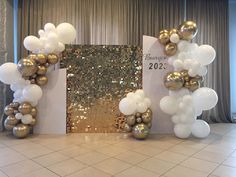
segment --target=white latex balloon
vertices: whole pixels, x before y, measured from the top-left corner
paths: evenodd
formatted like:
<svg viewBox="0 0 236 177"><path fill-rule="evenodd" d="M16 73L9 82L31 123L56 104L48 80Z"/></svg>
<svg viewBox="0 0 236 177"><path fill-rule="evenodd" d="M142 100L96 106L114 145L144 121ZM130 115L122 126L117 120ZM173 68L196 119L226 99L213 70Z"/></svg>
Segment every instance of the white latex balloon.
<svg viewBox="0 0 236 177"><path fill-rule="evenodd" d="M133 92L129 92L126 96L128 97L126 98L133 99L135 97L135 93Z"/></svg>
<svg viewBox="0 0 236 177"><path fill-rule="evenodd" d="M150 99L146 97L144 100L144 101L149 109L151 106L151 100Z"/></svg>
<svg viewBox="0 0 236 177"><path fill-rule="evenodd" d="M65 45L63 43L59 42L58 41L58 45L56 49L58 52L63 52L65 49Z"/></svg>
<svg viewBox="0 0 236 177"><path fill-rule="evenodd" d="M30 124L33 120L32 115L28 114L24 115L23 115L21 119L21 122L24 124Z"/></svg>
<svg viewBox="0 0 236 177"><path fill-rule="evenodd" d="M23 97L24 99L29 101L36 102L42 97L42 90L38 85L34 84L31 84L27 86L23 89Z"/></svg>
<svg viewBox="0 0 236 177"><path fill-rule="evenodd" d="M191 133L191 125L181 124L176 124L174 128L174 132L177 137L180 138L184 139L189 137Z"/></svg>
<svg viewBox="0 0 236 177"><path fill-rule="evenodd" d="M125 115L131 115L135 113L136 109L136 103L131 99L127 98L123 98L120 102L119 104L119 108L120 112L124 114Z"/></svg>
<svg viewBox="0 0 236 177"><path fill-rule="evenodd" d="M201 66L198 70L198 72L197 72L199 76L205 76L207 73L207 67L205 66Z"/></svg>
<svg viewBox="0 0 236 177"><path fill-rule="evenodd" d="M163 97L160 101L160 107L162 111L168 114L172 115L176 113L178 109L178 103L176 99L176 98L170 96L167 96Z"/></svg>
<svg viewBox="0 0 236 177"><path fill-rule="evenodd" d="M15 116L16 119L20 120L23 116L21 113L17 113Z"/></svg>
<svg viewBox="0 0 236 177"><path fill-rule="evenodd" d="M44 37L45 35L45 34L44 30L40 29L38 32L38 34L40 37Z"/></svg>
<svg viewBox="0 0 236 177"><path fill-rule="evenodd" d="M137 112L142 113L144 113L148 108L147 104L145 102L141 102L137 104Z"/></svg>
<svg viewBox="0 0 236 177"><path fill-rule="evenodd" d="M44 26L44 29L46 32L55 31L55 29L56 29L54 24L50 23L46 23Z"/></svg>
<svg viewBox="0 0 236 177"><path fill-rule="evenodd" d="M180 40L180 41L177 46L179 51L181 52L186 50L186 49L190 43L190 42L184 40Z"/></svg>
<svg viewBox="0 0 236 177"><path fill-rule="evenodd" d="M13 95L14 98L20 98L22 95L22 91L23 90L19 89L15 91Z"/></svg>
<svg viewBox="0 0 236 177"><path fill-rule="evenodd" d="M185 95L190 95L190 91L189 90L185 88L181 88L181 89L173 91L169 90L169 94L171 97L180 98L178 97L183 97Z"/></svg>
<svg viewBox="0 0 236 177"><path fill-rule="evenodd" d="M175 33L170 36L170 41L173 43L178 43L180 39L179 40L179 35Z"/></svg>
<svg viewBox="0 0 236 177"><path fill-rule="evenodd" d="M56 47L50 44L48 42L45 46L45 52L48 53L52 53L54 50L55 48Z"/></svg>
<svg viewBox="0 0 236 177"><path fill-rule="evenodd" d="M143 97L139 96L141 95L135 94L133 100L137 103L138 103L143 101Z"/></svg>
<svg viewBox="0 0 236 177"><path fill-rule="evenodd" d="M177 60L174 61L173 64L174 69L179 71L179 70L183 69L184 64L182 60L177 59Z"/></svg>
<svg viewBox="0 0 236 177"><path fill-rule="evenodd" d="M25 37L23 43L25 48L30 51L32 51L39 50L41 46L41 42L40 42L39 38L38 38L34 36L30 35L31 36L27 36L26 39Z"/></svg>
<svg viewBox="0 0 236 177"><path fill-rule="evenodd" d="M205 87L202 87L193 92L192 96L193 98L193 102L196 110L199 109L203 110L207 110L212 109L216 105L218 101L218 97L216 92L213 89Z"/></svg>
<svg viewBox="0 0 236 177"><path fill-rule="evenodd" d="M69 44L70 43L75 39L76 35L76 31L74 27L75 26L70 25L72 24L66 23L63 23L59 24L56 28L59 39L59 41L65 44Z"/></svg>
<svg viewBox="0 0 236 177"><path fill-rule="evenodd" d="M143 90L141 89L137 89L139 90L136 90L135 94L138 95L143 98L145 97L145 94Z"/></svg>
<svg viewBox="0 0 236 177"><path fill-rule="evenodd" d="M6 84L14 84L19 82L23 80L21 75L17 68L17 65L13 63L7 62L9 63L5 63L0 66L0 81L1 81Z"/></svg>
<svg viewBox="0 0 236 177"><path fill-rule="evenodd" d="M214 58L215 60L216 53L215 49L212 46L208 45L201 45L197 50L196 54L196 58L201 65L208 65L213 62Z"/></svg>
<svg viewBox="0 0 236 177"><path fill-rule="evenodd" d="M175 124L179 124L180 122L180 117L177 115L173 115L171 118L173 123Z"/></svg>
<svg viewBox="0 0 236 177"><path fill-rule="evenodd" d="M200 119L196 120L192 126L192 132L193 136L197 137L198 138L204 138L208 136L210 132L210 127L207 122L203 121L205 120L198 120Z"/></svg>

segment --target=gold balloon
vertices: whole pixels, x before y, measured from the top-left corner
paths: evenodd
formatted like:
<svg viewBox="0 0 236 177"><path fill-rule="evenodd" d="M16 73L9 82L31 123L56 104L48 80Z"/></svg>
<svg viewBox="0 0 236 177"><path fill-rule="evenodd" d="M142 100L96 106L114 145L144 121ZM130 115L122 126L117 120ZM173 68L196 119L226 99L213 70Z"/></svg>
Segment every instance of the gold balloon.
<svg viewBox="0 0 236 177"><path fill-rule="evenodd" d="M24 138L29 135L30 131L30 127L27 125L23 124L19 124L13 128L13 135L18 138Z"/></svg>
<svg viewBox="0 0 236 177"><path fill-rule="evenodd" d="M40 85L38 86L43 86L47 84L48 80L49 79L45 76L37 76L36 79L36 84Z"/></svg>
<svg viewBox="0 0 236 177"><path fill-rule="evenodd" d="M196 35L198 30L197 27L196 23L192 21L186 21L184 22L180 25L178 30L179 32L180 37L185 40L189 40L193 39Z"/></svg>
<svg viewBox="0 0 236 177"><path fill-rule="evenodd" d="M8 116L5 120L6 124L11 125L17 125L15 124L19 123L20 120L16 119L14 115L12 115Z"/></svg>
<svg viewBox="0 0 236 177"><path fill-rule="evenodd" d="M24 58L22 59L18 62L18 66L17 67L19 71L22 75L24 77L26 77L31 76L35 74L37 70L37 67L36 62L32 59L28 58Z"/></svg>
<svg viewBox="0 0 236 177"><path fill-rule="evenodd" d="M148 126L142 123L138 124L137 124L133 127L132 131L132 135L137 139L144 139L148 136L149 132L149 130Z"/></svg>
<svg viewBox="0 0 236 177"><path fill-rule="evenodd" d="M190 86L190 82L185 82L184 85L185 88L189 89L191 85Z"/></svg>
<svg viewBox="0 0 236 177"><path fill-rule="evenodd" d="M201 82L203 81L203 77L198 75L190 79L193 80Z"/></svg>
<svg viewBox="0 0 236 177"><path fill-rule="evenodd" d="M164 79L164 84L167 89L172 90L177 90L182 88L184 84L184 80L182 76L179 72L170 72L169 74L168 72Z"/></svg>
<svg viewBox="0 0 236 177"><path fill-rule="evenodd" d="M177 45L174 43L169 43L165 46L164 53L168 56L173 56L177 51Z"/></svg>
<svg viewBox="0 0 236 177"><path fill-rule="evenodd" d="M19 109L18 108L20 104L20 103L17 102L13 102L9 104L9 106L15 109Z"/></svg>
<svg viewBox="0 0 236 177"><path fill-rule="evenodd" d="M37 74L40 75L45 75L47 71L47 67L46 67L43 65L39 65L38 67Z"/></svg>
<svg viewBox="0 0 236 177"><path fill-rule="evenodd" d="M132 131L132 127L126 123L124 126L123 130L126 132L131 132Z"/></svg>
<svg viewBox="0 0 236 177"><path fill-rule="evenodd" d="M51 64L56 64L58 61L59 60L57 55L55 54L50 54L46 57L48 57L48 63Z"/></svg>
<svg viewBox="0 0 236 177"><path fill-rule="evenodd" d="M168 30L164 29L160 31L159 34L168 33Z"/></svg>
<svg viewBox="0 0 236 177"><path fill-rule="evenodd" d="M31 85L32 84L36 84L36 80L33 78L31 79L30 80Z"/></svg>
<svg viewBox="0 0 236 177"><path fill-rule="evenodd" d="M4 125L5 129L9 131L13 129L15 125L8 124L7 118L6 120L5 118Z"/></svg>
<svg viewBox="0 0 236 177"><path fill-rule="evenodd" d="M40 64L45 64L47 62L47 58L46 55L42 54L37 54L37 57L34 59Z"/></svg>
<svg viewBox="0 0 236 177"><path fill-rule="evenodd" d="M183 77L185 81L185 82L189 82L190 81L190 77L187 70L184 70L180 71L180 73Z"/></svg>
<svg viewBox="0 0 236 177"><path fill-rule="evenodd" d="M170 30L169 33L170 37L172 34L177 34L178 32L178 30L174 28Z"/></svg>
<svg viewBox="0 0 236 177"><path fill-rule="evenodd" d="M147 111L142 114L142 121L145 123L150 123L152 119L152 112L149 108Z"/></svg>
<svg viewBox="0 0 236 177"><path fill-rule="evenodd" d="M31 123L29 124L32 126L36 125L37 122L35 118L33 118Z"/></svg>
<svg viewBox="0 0 236 177"><path fill-rule="evenodd" d="M161 34L160 34L158 39L160 43L164 45L168 43L170 39L170 37L168 33L163 33Z"/></svg>
<svg viewBox="0 0 236 177"><path fill-rule="evenodd" d="M31 110L31 113L29 113L33 116L31 117L36 117L37 115L37 110L34 106Z"/></svg>
<svg viewBox="0 0 236 177"><path fill-rule="evenodd" d="M18 109L18 111L24 115L26 114L30 114L31 112L32 107L31 104L27 102L22 102L24 103L21 103Z"/></svg>
<svg viewBox="0 0 236 177"><path fill-rule="evenodd" d="M189 84L190 82L190 85L189 90L193 92L193 91L197 90L200 86L199 82L194 80L190 80Z"/></svg>
<svg viewBox="0 0 236 177"><path fill-rule="evenodd" d="M136 117L136 121L137 123L141 123L142 122L142 118L140 117L138 117L137 119Z"/></svg>
<svg viewBox="0 0 236 177"><path fill-rule="evenodd" d="M29 58L35 60L36 60L37 56L36 54L29 54L27 58Z"/></svg>
<svg viewBox="0 0 236 177"><path fill-rule="evenodd" d="M135 115L129 115L124 117L126 117L126 122L129 126L133 126L135 124L136 120Z"/></svg>
<svg viewBox="0 0 236 177"><path fill-rule="evenodd" d="M14 113L14 108L9 105L7 105L4 109L4 113L9 116L10 115Z"/></svg>
<svg viewBox="0 0 236 177"><path fill-rule="evenodd" d="M141 117L142 114L138 112L135 114L135 116L136 118Z"/></svg>

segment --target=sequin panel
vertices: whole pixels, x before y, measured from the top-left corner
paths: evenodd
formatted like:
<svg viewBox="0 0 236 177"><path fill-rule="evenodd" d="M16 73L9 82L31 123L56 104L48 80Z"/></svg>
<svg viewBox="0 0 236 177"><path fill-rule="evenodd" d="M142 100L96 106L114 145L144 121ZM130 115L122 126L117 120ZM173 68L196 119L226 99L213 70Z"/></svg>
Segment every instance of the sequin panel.
<svg viewBox="0 0 236 177"><path fill-rule="evenodd" d="M129 92L142 87L142 51L140 47L134 46L128 46L124 45L120 46L107 45L109 46L99 45L73 45L67 47L63 55L61 62L61 68L67 68L67 132L91 132L106 133L121 132L124 122L124 117L120 113L118 107L119 101Z"/></svg>

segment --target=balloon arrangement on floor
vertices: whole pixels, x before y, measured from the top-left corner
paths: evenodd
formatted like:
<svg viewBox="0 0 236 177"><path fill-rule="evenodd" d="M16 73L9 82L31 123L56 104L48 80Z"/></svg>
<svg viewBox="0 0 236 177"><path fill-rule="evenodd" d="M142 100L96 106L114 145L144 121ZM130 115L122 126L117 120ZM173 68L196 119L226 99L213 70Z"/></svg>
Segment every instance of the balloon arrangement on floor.
<svg viewBox="0 0 236 177"><path fill-rule="evenodd" d="M121 100L119 104L119 109L121 113L125 115L126 122L124 126L124 130L127 132L132 132L132 135L137 139L145 139L149 135L150 129L152 125L152 112L150 108L151 104L151 100L145 96L145 94L143 90L140 89L135 92L132 92L128 93L126 97Z"/></svg>
<svg viewBox="0 0 236 177"><path fill-rule="evenodd" d="M75 28L71 24L67 23L62 23L55 27L53 23L48 23L44 25L44 29L39 30L38 33L40 37L38 38L35 36L27 36L24 40L24 47L33 53L26 57L19 60L18 64L12 63L6 63L0 66L0 81L6 84L9 84L11 89L14 93L13 95L14 99L13 102L6 106L4 110L5 114L8 116L4 122L4 126L6 130L13 131L13 136L20 138L25 138L30 133L32 128L36 123L37 109L36 107L39 101L43 94L41 87L47 84L48 80L47 73L51 71L50 66L58 63L59 59L59 55L65 48L65 44L70 43L75 39L76 35Z"/></svg>
<svg viewBox="0 0 236 177"><path fill-rule="evenodd" d="M164 84L167 89L169 89L169 96L163 97L160 101L160 107L162 111L172 116L172 120L175 125L174 130L175 135L180 138L188 138L191 134L198 138L204 138L208 136L210 132L210 126L203 120L197 120L197 116L201 115L203 111L212 109L217 104L218 100L217 93L213 89L205 87L200 88L200 83L205 75L207 74L207 70L206 66L214 61L216 54L214 48L209 45L199 45L189 41L196 36L198 30L195 22L191 21L185 21L177 29L173 29L169 31L165 30L162 30L159 35L159 42L164 45L164 52L168 57L168 63L173 66L174 70L175 71L167 73L164 79Z"/></svg>

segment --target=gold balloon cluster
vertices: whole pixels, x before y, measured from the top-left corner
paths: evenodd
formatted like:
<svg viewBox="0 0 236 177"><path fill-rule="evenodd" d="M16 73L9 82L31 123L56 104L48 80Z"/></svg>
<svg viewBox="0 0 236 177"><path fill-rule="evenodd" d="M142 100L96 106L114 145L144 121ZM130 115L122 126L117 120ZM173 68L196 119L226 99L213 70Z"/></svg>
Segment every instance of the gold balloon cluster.
<svg viewBox="0 0 236 177"><path fill-rule="evenodd" d="M131 115L125 116L126 120L126 122L124 126L124 130L127 132L132 132L132 135L137 139L144 139L149 135L150 129L152 125L152 113L151 109L147 109L146 112L142 113L138 113Z"/></svg>
<svg viewBox="0 0 236 177"><path fill-rule="evenodd" d="M32 128L36 123L37 109L30 104L31 103L25 102L21 103L21 104L17 102L13 102L11 103L5 107L4 112L8 117L6 118L4 122L4 126L6 130L13 131L13 135L16 137L20 138L24 138L28 136ZM24 122L20 119L18 119L16 115L19 113L21 113L22 116L26 115L30 115L30 118L32 115L32 118L30 122L26 123Z"/></svg>
<svg viewBox="0 0 236 177"><path fill-rule="evenodd" d="M204 81L203 80L202 76L198 76L198 75L194 77L190 77L187 70L183 70L179 72L178 71L172 72L167 73L164 78L164 84L167 89L172 90L177 90L183 88L183 87L188 89L193 92L194 91L200 87L200 82Z"/></svg>
<svg viewBox="0 0 236 177"><path fill-rule="evenodd" d="M58 56L55 54L47 54L49 55L41 54L31 54L26 58L21 59L18 63L18 69L19 71L26 80L30 80L31 84L36 84L40 86L43 86L47 84L48 80L47 76L46 75L48 67L53 64L56 64L59 60Z"/></svg>
<svg viewBox="0 0 236 177"><path fill-rule="evenodd" d="M158 38L159 42L165 46L164 49L164 53L168 56L174 56L177 51L177 44L173 42L171 42L171 35L173 34L177 35L178 38L184 40L189 40L193 39L196 35L198 30L197 27L196 23L192 21L185 21L176 29L174 28L169 31L165 29L160 31L159 34Z"/></svg>

